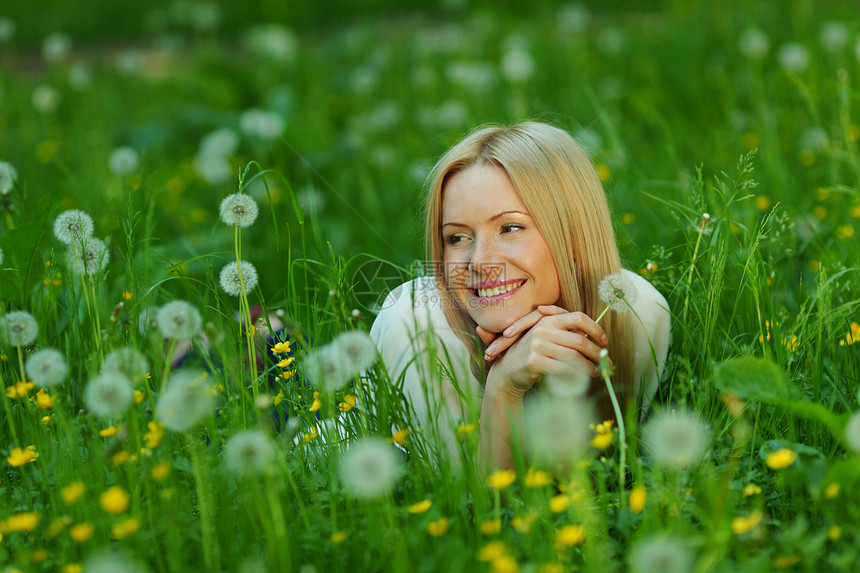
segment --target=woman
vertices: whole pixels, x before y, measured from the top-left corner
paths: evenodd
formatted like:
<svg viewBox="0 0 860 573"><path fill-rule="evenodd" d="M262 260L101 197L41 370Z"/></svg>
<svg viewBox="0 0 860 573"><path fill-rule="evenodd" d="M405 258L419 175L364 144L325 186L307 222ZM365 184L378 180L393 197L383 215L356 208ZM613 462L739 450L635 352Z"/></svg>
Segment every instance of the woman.
<svg viewBox="0 0 860 573"><path fill-rule="evenodd" d="M424 430L437 427L440 438L454 443L457 424L472 421L480 411L480 457L488 468L513 466L513 435L522 435L523 398L545 374L574 375L578 367L596 375L588 391L603 416L612 417L606 385L596 377L601 350L605 348L615 368L611 379L616 393L628 403L637 397L645 408L655 392L669 344L669 317L665 300L645 279L623 270L634 289L628 295L636 315L610 311L595 322L607 305L598 297L598 283L605 277L622 271L605 194L591 162L579 145L564 131L545 124L528 122L506 127L487 127L470 134L441 158L428 178L426 213L426 244L434 275L402 285L390 295L370 331L394 380L403 377L404 390Z"/></svg>

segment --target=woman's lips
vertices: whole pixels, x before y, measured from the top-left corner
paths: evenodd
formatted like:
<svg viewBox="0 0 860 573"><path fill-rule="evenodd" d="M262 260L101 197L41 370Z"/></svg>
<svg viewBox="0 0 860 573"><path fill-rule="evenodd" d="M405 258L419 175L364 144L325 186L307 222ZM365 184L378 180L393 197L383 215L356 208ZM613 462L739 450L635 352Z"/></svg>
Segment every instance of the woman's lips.
<svg viewBox="0 0 860 573"><path fill-rule="evenodd" d="M487 289L483 288L479 289L475 288L469 289L471 296L481 302L495 302L509 298L518 292L527 281L524 279L520 279L497 285L492 289ZM510 289L495 295L487 296L482 296L479 294L479 290L494 290L501 288L506 288ZM512 289L510 285L516 285Z"/></svg>

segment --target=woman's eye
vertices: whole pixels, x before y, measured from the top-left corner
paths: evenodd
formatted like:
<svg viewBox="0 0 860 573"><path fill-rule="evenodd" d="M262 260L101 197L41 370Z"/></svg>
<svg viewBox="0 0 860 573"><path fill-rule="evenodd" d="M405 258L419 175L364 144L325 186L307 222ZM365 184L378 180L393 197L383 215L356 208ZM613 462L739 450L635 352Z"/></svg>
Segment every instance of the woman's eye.
<svg viewBox="0 0 860 573"><path fill-rule="evenodd" d="M524 229L524 226L517 224L506 224L501 227L503 233L517 232Z"/></svg>
<svg viewBox="0 0 860 573"><path fill-rule="evenodd" d="M450 245L455 245L462 241L465 238L461 235L451 235L443 237L444 242Z"/></svg>

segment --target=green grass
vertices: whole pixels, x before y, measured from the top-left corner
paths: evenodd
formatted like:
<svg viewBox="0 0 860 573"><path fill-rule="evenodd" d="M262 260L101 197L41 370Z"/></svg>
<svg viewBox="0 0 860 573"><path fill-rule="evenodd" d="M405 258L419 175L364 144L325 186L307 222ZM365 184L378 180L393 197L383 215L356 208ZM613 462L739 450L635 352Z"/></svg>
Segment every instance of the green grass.
<svg viewBox="0 0 860 573"><path fill-rule="evenodd" d="M206 570L394 570L645 570L654 541L666 536L672 555L694 571L852 570L857 557L859 463L844 429L857 407L860 357L848 334L860 320L858 153L858 25L851 3L749 2L736 6L704 3L592 6L586 26L574 9L541 4L533 14L507 13L483 4L427 11L401 6L394 14L375 4L362 17L350 7L330 16L302 7L288 34L296 44L281 59L252 52L245 23L282 18L278 8L261 4L235 19L239 6L223 6L221 26L201 33L173 23L162 32L143 27L141 14L129 10L101 27L64 15L75 44L68 61L46 64L37 43L58 14L39 19L14 13L21 34L0 47L0 158L17 168L18 182L1 199L0 313L26 309L40 325L35 345L4 348L0 368L6 389L22 379L19 363L44 346L63 351L70 371L63 384L47 391L55 403L40 409L33 388L23 398L0 397L0 567L25 571L73 571L109 547L155 571ZM259 200L260 217L241 234L241 258L255 264L261 280L247 300L282 312L296 360L286 370L300 370L307 353L347 330L368 330L381 297L422 259L421 183L436 158L475 125L532 118L549 121L579 137L593 155L610 199L623 259L665 294L672 317L673 343L654 409L694 411L706 425L710 445L703 461L679 472L660 467L643 432L654 416L628 428L627 490L620 489L618 437L607 450L590 449L575 472L529 488L524 467L500 496L474 470L478 429L464 429L457 455L439 459L433 428L418 428L399 386L378 364L338 392L320 392L320 410L311 413L315 389L296 375L268 386L249 375L247 339L234 317L241 305L218 287L218 272L235 257L235 233L217 219L220 200L241 188ZM165 381L165 345L146 310L180 298L199 308L211 353L198 352L191 366L206 370L218 406L187 432L152 429ZM356 500L340 478L343 436L391 436L407 428L396 486L377 501ZM103 355L129 345L142 351L151 376L134 381L142 399L121 416L103 420L85 409L84 388L99 372ZM90 280L66 269L64 249L50 231L57 214L74 207L93 216L96 236L109 241L110 263ZM278 453L265 474L237 477L224 463L224 444L245 427L259 429L272 439ZM229 177L209 183L194 168L202 137L221 126L237 130L238 146L225 157ZM276 112L286 124L282 136L268 141L239 132L241 113L252 107ZM512 80L501 71L507 50L524 49L535 63L532 77ZM743 32L754 25L768 35L771 47L761 60L746 57L738 47ZM803 43L811 56L805 70L781 68L780 48L790 41ZM139 167L119 176L109 169L108 156L121 145L140 152ZM822 22L844 21L848 43L830 52L820 40ZM129 505L114 515L99 498L114 485L128 493ZM34 90L48 84L60 95L55 109L34 109ZM783 470L767 467L767 456L786 448L797 458ZM67 504L62 489L78 481L86 486L80 499ZM15 466L13 450L32 446L39 457ZM631 487L648 492L641 513L631 510ZM92 80L83 86L70 71L86 64ZM277 399L276 407L257 408L261 393ZM339 411L346 394L357 397L353 410ZM407 508L427 499L429 510L413 513ZM392 282L366 277L381 267Z"/></svg>

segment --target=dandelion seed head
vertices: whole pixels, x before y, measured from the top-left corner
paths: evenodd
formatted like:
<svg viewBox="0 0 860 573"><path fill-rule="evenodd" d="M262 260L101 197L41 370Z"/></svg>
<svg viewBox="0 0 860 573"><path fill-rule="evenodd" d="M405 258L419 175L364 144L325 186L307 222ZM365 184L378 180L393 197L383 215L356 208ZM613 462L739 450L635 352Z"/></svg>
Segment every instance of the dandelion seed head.
<svg viewBox="0 0 860 573"><path fill-rule="evenodd" d="M202 323L202 319L198 310L188 302L177 300L166 304L159 309L156 318L161 334L166 338L178 340L190 340L197 334L201 327Z"/></svg>
<svg viewBox="0 0 860 573"><path fill-rule="evenodd" d="M55 386L61 384L67 375L68 370L64 355L57 350L50 348L43 348L33 353L28 359L25 365L25 370L28 378L40 386L46 387Z"/></svg>
<svg viewBox="0 0 860 573"><path fill-rule="evenodd" d="M592 378L588 373L583 366L578 363L570 363L568 371L565 375L557 374L548 374L543 377L542 385L551 396L563 399L584 397L590 386Z"/></svg>
<svg viewBox="0 0 860 573"><path fill-rule="evenodd" d="M42 47L42 54L44 59L49 63L58 63L64 61L69 57L72 47L72 41L69 35L61 32L57 32L48 36L43 40Z"/></svg>
<svg viewBox="0 0 860 573"><path fill-rule="evenodd" d="M156 416L167 429L177 432L183 432L192 428L206 416L213 412L215 405L215 397L210 389L212 385L206 373L194 370L182 370L172 375L156 406Z"/></svg>
<svg viewBox="0 0 860 573"><path fill-rule="evenodd" d="M85 402L89 410L98 416L103 418L121 416L130 406L133 399L133 387L131 381L125 376L117 372L105 372L90 380L84 392Z"/></svg>
<svg viewBox="0 0 860 573"><path fill-rule="evenodd" d="M753 60L760 60L766 56L770 48L770 40L766 33L757 28L748 28L741 33L738 44L741 52L746 58Z"/></svg>
<svg viewBox="0 0 860 573"><path fill-rule="evenodd" d="M103 369L104 372L115 371L127 376L130 380L135 380L144 377L149 371L149 363L142 353L136 349L131 347L125 347L110 352L105 358Z"/></svg>
<svg viewBox="0 0 860 573"><path fill-rule="evenodd" d="M229 128L219 128L209 133L201 139L199 151L201 156L212 156L224 158L231 156L238 150L239 144L239 136L235 131Z"/></svg>
<svg viewBox="0 0 860 573"><path fill-rule="evenodd" d="M561 472L569 470L587 451L591 432L588 424L594 421L594 414L588 403L582 399L551 397L539 394L527 400L524 407L527 453L539 466Z"/></svg>
<svg viewBox="0 0 860 573"><path fill-rule="evenodd" d="M0 194L7 195L12 189L17 179L17 172L13 165L4 161L0 161Z"/></svg>
<svg viewBox="0 0 860 573"><path fill-rule="evenodd" d="M256 201L247 194L236 193L228 196L220 203L220 216L222 221L229 225L245 228L251 226L256 220L258 213L258 207Z"/></svg>
<svg viewBox="0 0 860 573"><path fill-rule="evenodd" d="M632 308L636 301L638 294L634 285L628 276L623 272L619 272L605 277L599 284L598 289L598 295L603 302L615 312L627 312Z"/></svg>
<svg viewBox="0 0 860 573"><path fill-rule="evenodd" d="M679 540L669 537L653 537L638 542L631 548L629 564L631 573L686 573L692 570L693 560L691 553Z"/></svg>
<svg viewBox="0 0 860 573"><path fill-rule="evenodd" d="M344 453L340 468L341 476L346 492L353 497L359 499L376 499L390 492L400 475L400 465L397 459L394 447L383 440L378 438L365 438L356 442Z"/></svg>
<svg viewBox="0 0 860 573"><path fill-rule="evenodd" d="M78 241L72 242L66 252L66 261L69 268L73 273L80 275L91 276L100 272L107 266L109 259L109 253L106 244L101 240L91 236Z"/></svg>
<svg viewBox="0 0 860 573"><path fill-rule="evenodd" d="M29 313L25 311L12 311L0 318L0 336L5 344L15 347L22 346L28 346L34 342L38 334L38 325L34 317Z"/></svg>
<svg viewBox="0 0 860 573"><path fill-rule="evenodd" d="M351 377L358 375L365 370L371 367L376 362L377 354L377 350L371 338L366 332L355 330L345 332L337 336L332 343L336 353L341 356L344 363L343 367L348 376Z"/></svg>
<svg viewBox="0 0 860 573"><path fill-rule="evenodd" d="M121 176L129 175L138 169L140 159L139 154L133 147L123 146L115 149L109 154L108 165L110 170L114 175Z"/></svg>
<svg viewBox="0 0 860 573"><path fill-rule="evenodd" d="M65 211L59 215L55 221L54 228L54 233L58 240L65 244L69 244L78 243L92 235L94 229L92 219L85 211L75 209Z"/></svg>
<svg viewBox="0 0 860 573"><path fill-rule="evenodd" d="M258 475L264 473L273 461L276 453L275 446L271 440L264 432L257 430L245 430L236 434L229 439L224 448L224 454L225 464L228 470L238 475Z"/></svg>
<svg viewBox="0 0 860 573"><path fill-rule="evenodd" d="M257 272L255 267L251 262L244 261L230 263L224 266L220 273L219 279L222 288L229 296L241 296L243 283L245 293L252 291L257 284L258 280Z"/></svg>
<svg viewBox="0 0 860 573"><path fill-rule="evenodd" d="M239 119L239 126L241 131L246 135L250 137L255 137L265 141L270 141L279 138L284 130L284 121L278 114L259 109L252 108L247 110L242 113Z"/></svg>
<svg viewBox="0 0 860 573"><path fill-rule="evenodd" d="M810 55L808 50L803 44L796 42L792 42L782 45L777 55L780 66L787 71L795 73L802 73L808 68L810 61Z"/></svg>
<svg viewBox="0 0 860 573"><path fill-rule="evenodd" d="M823 22L820 26L819 33L819 41L826 51L833 53L841 51L847 46L850 39L850 35L846 26L841 22L832 20Z"/></svg>
<svg viewBox="0 0 860 573"><path fill-rule="evenodd" d="M50 113L56 110L61 100L60 92L52 86L45 84L35 87L31 97L31 102L35 110L40 113Z"/></svg>
<svg viewBox="0 0 860 573"><path fill-rule="evenodd" d="M535 64L534 59L528 51L520 46L514 46L506 50L501 62L501 69L502 73L507 79L513 83L519 83L524 82L531 78L535 71Z"/></svg>
<svg viewBox="0 0 860 573"><path fill-rule="evenodd" d="M230 180L233 175L230 165L226 157L218 155L208 155L200 153L194 159L194 168L199 177L210 184L217 184L224 183Z"/></svg>
<svg viewBox="0 0 860 573"><path fill-rule="evenodd" d="M344 386L349 380L342 366L343 361L335 353L331 344L315 349L304 357L302 367L306 376L315 387L330 392L335 392Z"/></svg>
<svg viewBox="0 0 860 573"><path fill-rule="evenodd" d="M845 427L845 440L850 450L851 450L855 453L860 453L860 412L856 412L851 417Z"/></svg>
<svg viewBox="0 0 860 573"><path fill-rule="evenodd" d="M86 573L148 573L149 569L143 564L129 556L120 553L104 552L91 557L85 562L83 569Z"/></svg>
<svg viewBox="0 0 860 573"><path fill-rule="evenodd" d="M709 444L709 438L704 424L695 414L684 411L670 412L664 411L655 415L644 429L643 440L657 463L668 468L685 468L696 464L702 460Z"/></svg>

